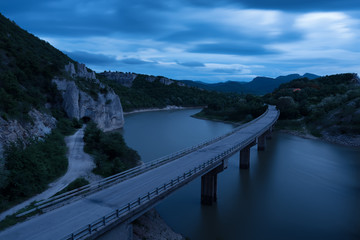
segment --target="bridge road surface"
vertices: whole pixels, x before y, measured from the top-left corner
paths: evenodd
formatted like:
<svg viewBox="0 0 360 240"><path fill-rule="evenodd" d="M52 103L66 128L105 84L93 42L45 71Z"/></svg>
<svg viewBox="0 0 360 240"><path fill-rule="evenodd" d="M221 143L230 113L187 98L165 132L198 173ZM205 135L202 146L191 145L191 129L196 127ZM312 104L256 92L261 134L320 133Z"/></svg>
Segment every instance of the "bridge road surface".
<svg viewBox="0 0 360 240"><path fill-rule="evenodd" d="M173 161L107 188L69 204L38 216L0 232L0 240L39 240L60 239L120 208L153 190L167 182L181 175L199 165L218 155L235 145L245 140L252 139L264 130L267 125L277 117L277 111L274 106L269 106L269 110L265 115L257 121L243 128L231 135Z"/></svg>

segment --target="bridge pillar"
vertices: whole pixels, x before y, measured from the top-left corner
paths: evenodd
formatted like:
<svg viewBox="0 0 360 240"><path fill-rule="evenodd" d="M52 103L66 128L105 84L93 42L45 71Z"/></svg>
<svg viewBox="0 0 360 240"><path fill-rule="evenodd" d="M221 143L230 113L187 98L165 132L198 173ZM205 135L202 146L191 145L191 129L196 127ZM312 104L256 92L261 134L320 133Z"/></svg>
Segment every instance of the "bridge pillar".
<svg viewBox="0 0 360 240"><path fill-rule="evenodd" d="M241 169L248 169L250 165L250 148L255 145L256 145L256 140L255 140L252 142L244 148L240 150L240 163L239 165Z"/></svg>
<svg viewBox="0 0 360 240"><path fill-rule="evenodd" d="M250 146L248 146L244 148L240 151L240 168L243 169L248 169L250 165Z"/></svg>
<svg viewBox="0 0 360 240"><path fill-rule="evenodd" d="M265 150L266 146L266 140L267 132L265 132L265 133L258 137L258 151L262 151Z"/></svg>
<svg viewBox="0 0 360 240"><path fill-rule="evenodd" d="M266 133L266 139L272 139L272 128L271 126L267 132L266 131L267 135Z"/></svg>
<svg viewBox="0 0 360 240"><path fill-rule="evenodd" d="M204 205L212 205L212 203L217 201L217 174L223 170L225 166L224 165L225 162L221 165L207 173L201 177L201 204Z"/></svg>

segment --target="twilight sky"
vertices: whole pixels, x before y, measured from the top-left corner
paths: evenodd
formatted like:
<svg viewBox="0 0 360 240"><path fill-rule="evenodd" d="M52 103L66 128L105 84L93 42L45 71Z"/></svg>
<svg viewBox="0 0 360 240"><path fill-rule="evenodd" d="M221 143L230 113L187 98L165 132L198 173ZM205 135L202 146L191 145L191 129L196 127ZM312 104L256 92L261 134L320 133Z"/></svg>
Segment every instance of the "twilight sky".
<svg viewBox="0 0 360 240"><path fill-rule="evenodd" d="M308 72L320 75L349 72L360 72L360 0L198 0L6 0L0 2L0 12L26 30L47 41L74 59L97 71L107 70L161 75L180 80L184 79L214 82L230 80L241 81L248 81L257 76L266 76L273 77L294 73L304 74Z"/></svg>

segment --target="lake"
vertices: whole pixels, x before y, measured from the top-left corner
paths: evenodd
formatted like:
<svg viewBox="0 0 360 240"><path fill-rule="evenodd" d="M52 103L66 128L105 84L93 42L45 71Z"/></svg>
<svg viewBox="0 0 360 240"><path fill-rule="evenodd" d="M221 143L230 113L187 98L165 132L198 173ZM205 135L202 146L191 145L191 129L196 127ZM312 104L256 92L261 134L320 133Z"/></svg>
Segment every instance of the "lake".
<svg viewBox="0 0 360 240"><path fill-rule="evenodd" d="M360 150L353 148L336 145L317 140L310 140L275 132L272 139L267 141L267 149L260 153L255 147L251 148L250 170L239 170L239 153L230 158L228 169L218 175L218 201L212 206L201 206L200 201L201 179L197 179L178 190L160 203L156 208L164 220L177 232L192 240L203 239L215 240L244 239L360 239ZM200 109L183 110L148 112L126 115L123 133L125 140L130 147L138 151L143 161L147 162L220 135L224 134L234 128L232 124L197 119L190 117Z"/></svg>

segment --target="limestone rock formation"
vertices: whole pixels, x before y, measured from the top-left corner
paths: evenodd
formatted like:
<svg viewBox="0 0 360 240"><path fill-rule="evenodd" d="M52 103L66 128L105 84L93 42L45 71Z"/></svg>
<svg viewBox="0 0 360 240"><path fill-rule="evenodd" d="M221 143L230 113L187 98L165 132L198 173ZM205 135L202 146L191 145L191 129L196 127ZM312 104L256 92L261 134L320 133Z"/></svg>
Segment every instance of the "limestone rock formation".
<svg viewBox="0 0 360 240"><path fill-rule="evenodd" d="M122 85L127 87L131 87L133 83L133 82L138 75L133 73L114 72L113 72L102 72L104 73L100 73L108 79L116 82Z"/></svg>
<svg viewBox="0 0 360 240"><path fill-rule="evenodd" d="M132 73L116 72L112 72L108 71L110 72L104 72L100 74L106 77L106 78L110 80L115 81L120 84L127 87L131 87L138 74ZM162 83L166 85L169 85L173 83L177 83L180 86L184 86L186 85L180 82L176 81L175 81L165 77L159 77L148 75L144 75L146 81L153 82L156 80L158 80Z"/></svg>
<svg viewBox="0 0 360 240"><path fill-rule="evenodd" d="M69 62L69 64L65 66L65 71L68 72L71 77L79 77L92 80L95 80L96 78L95 72L87 69L85 65L86 64L78 63L77 64L75 68L75 65L71 62Z"/></svg>
<svg viewBox="0 0 360 240"><path fill-rule="evenodd" d="M54 79L53 82L55 82L58 88L61 92L63 97L63 106L65 111L70 118L74 118L79 119L86 117L91 119L97 123L98 127L104 131L109 131L121 128L124 124L124 120L122 107L119 96L115 94L113 90L107 87L105 93L97 93L97 97L95 99L88 94L78 88L74 81L63 79Z"/></svg>
<svg viewBox="0 0 360 240"><path fill-rule="evenodd" d="M3 146L12 142L19 140L22 142L26 142L28 138L29 139L39 137L44 137L45 135L50 133L52 129L56 127L56 119L46 113L42 113L34 109L29 112L30 119L31 118L33 123L28 122L26 123L22 123L17 120L11 120L7 121L0 117L0 157L3 151Z"/></svg>

